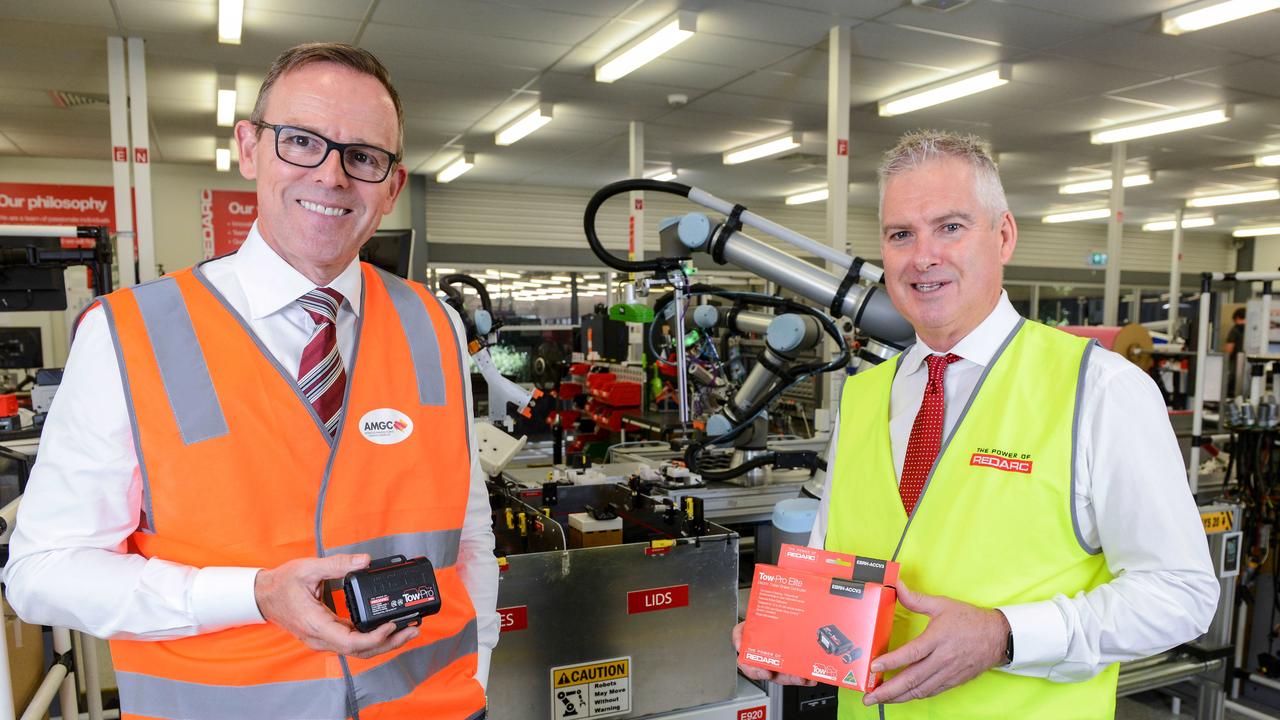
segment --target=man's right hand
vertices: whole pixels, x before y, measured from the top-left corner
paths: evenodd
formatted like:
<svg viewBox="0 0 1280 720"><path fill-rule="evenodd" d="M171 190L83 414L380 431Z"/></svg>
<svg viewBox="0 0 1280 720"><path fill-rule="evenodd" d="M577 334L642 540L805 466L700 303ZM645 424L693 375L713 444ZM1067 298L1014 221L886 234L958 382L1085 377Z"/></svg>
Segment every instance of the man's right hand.
<svg viewBox="0 0 1280 720"><path fill-rule="evenodd" d="M337 554L323 558L303 558L287 562L275 568L259 571L255 581L255 599L264 619L277 625L298 638L313 650L367 659L398 648L418 636L418 627L408 627L397 632L393 622L388 622L367 633L357 632L350 620L338 616L321 602L325 580L344 578L347 573L366 567L370 561L368 554Z"/></svg>
<svg viewBox="0 0 1280 720"><path fill-rule="evenodd" d="M738 670L749 679L759 681L769 681L782 685L792 685L813 686L817 684L814 680L792 675L774 672L761 668L738 663ZM735 652L739 651L742 638L744 623L737 623L732 632L732 639Z"/></svg>

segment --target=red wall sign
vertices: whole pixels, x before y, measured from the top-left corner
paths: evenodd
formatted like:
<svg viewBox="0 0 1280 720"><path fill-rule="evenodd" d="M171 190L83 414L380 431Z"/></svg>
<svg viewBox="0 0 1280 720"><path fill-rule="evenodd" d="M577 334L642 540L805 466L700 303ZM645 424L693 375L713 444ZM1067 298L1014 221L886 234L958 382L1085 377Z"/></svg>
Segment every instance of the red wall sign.
<svg viewBox="0 0 1280 720"><path fill-rule="evenodd" d="M628 613L633 614L663 610L679 607L688 606L688 585L679 585L627 592Z"/></svg>
<svg viewBox="0 0 1280 720"><path fill-rule="evenodd" d="M527 606L513 606L515 607L501 608L497 609L500 619L500 632L506 632L522 630L528 628L528 621Z"/></svg>
<svg viewBox="0 0 1280 720"><path fill-rule="evenodd" d="M848 156L848 139L837 139L837 150L836 154L839 156Z"/></svg>
<svg viewBox="0 0 1280 720"><path fill-rule="evenodd" d="M0 224L39 225L106 225L114 232L115 211L113 188L105 186L12 183L0 183Z"/></svg>
<svg viewBox="0 0 1280 720"><path fill-rule="evenodd" d="M257 196L254 191L206 190L200 192L201 230L205 258L219 257L235 250L244 242L256 217Z"/></svg>

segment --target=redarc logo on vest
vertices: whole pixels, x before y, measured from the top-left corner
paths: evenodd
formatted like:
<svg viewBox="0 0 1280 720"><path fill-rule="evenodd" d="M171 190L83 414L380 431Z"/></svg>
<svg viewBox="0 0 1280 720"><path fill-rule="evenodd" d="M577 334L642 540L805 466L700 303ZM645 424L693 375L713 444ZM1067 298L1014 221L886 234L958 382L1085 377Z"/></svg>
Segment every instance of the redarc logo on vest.
<svg viewBox="0 0 1280 720"><path fill-rule="evenodd" d="M397 410L389 408L382 408L368 411L360 418L359 425L361 434L368 440L376 444L387 445L399 443L409 437L413 430L413 424L409 417Z"/></svg>

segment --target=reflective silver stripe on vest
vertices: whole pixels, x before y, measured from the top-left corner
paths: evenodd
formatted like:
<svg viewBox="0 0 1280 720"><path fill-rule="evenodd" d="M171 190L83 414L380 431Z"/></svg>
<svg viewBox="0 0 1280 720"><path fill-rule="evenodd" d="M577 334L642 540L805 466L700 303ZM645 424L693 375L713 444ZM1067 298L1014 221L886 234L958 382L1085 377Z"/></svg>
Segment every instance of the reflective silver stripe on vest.
<svg viewBox="0 0 1280 720"><path fill-rule="evenodd" d="M190 317L177 282L172 278L161 279L137 286L132 291L137 301L162 379L167 397L184 442L188 445L227 435L229 431Z"/></svg>
<svg viewBox="0 0 1280 720"><path fill-rule="evenodd" d="M400 320L410 351L422 405L443 406L446 402L444 380L438 337L422 300L403 279L378 269L377 273L384 285Z"/></svg>
<svg viewBox="0 0 1280 720"><path fill-rule="evenodd" d="M169 679L136 673L117 671L117 678L123 712L154 718L192 720L269 717L273 720L339 720L348 717L346 680L341 677L315 680L289 681L242 686L210 685ZM473 619L456 634L405 652L354 677L357 701L361 708L402 698L447 666L477 650L477 623Z"/></svg>
<svg viewBox="0 0 1280 720"><path fill-rule="evenodd" d="M141 444L141 436L135 407L133 401L133 394L117 328L112 305L109 298L101 297L101 304L111 336L128 412L136 456L143 485L142 492L142 516L138 528L141 532L154 534L155 530L155 519L149 482L149 475Z"/></svg>
<svg viewBox="0 0 1280 720"><path fill-rule="evenodd" d="M395 555L403 555L408 558L426 556L431 562L434 568L440 569L452 566L457 562L461 529L453 529L389 535L342 546L326 548L325 555L345 553L367 553L374 559Z"/></svg>
<svg viewBox="0 0 1280 720"><path fill-rule="evenodd" d="M410 693L420 684L457 660L477 651L477 624L474 618L454 635L402 653L394 658L371 669L354 676L357 699L360 708L398 699Z"/></svg>
<svg viewBox="0 0 1280 720"><path fill-rule="evenodd" d="M228 718L250 718L269 717L275 720L340 720L347 717L346 683L343 678L280 682L245 686L211 685L181 681L130 672L116 672L123 712L154 718L190 720L224 720Z"/></svg>

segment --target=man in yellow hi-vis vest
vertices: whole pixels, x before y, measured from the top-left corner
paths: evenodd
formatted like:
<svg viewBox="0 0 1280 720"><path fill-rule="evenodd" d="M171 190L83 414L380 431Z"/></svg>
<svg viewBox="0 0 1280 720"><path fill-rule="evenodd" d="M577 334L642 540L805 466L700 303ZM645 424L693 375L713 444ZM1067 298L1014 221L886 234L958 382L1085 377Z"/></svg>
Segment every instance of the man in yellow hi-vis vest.
<svg viewBox="0 0 1280 720"><path fill-rule="evenodd" d="M1203 634L1211 621L1220 590L1162 397L1152 381L1126 360L1087 341L1020 317L1002 290L1003 268L1014 252L1018 234L995 165L978 138L926 130L905 135L881 165L881 244L887 288L895 304L916 329L917 341L907 352L847 381L830 450L830 475L810 544L842 552L895 559L902 565L899 601L889 652L872 662L887 680L869 695L840 690L840 718L1102 718L1114 716L1117 662L1152 655ZM743 667L748 676L784 682L801 681Z"/></svg>

